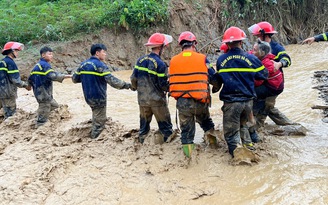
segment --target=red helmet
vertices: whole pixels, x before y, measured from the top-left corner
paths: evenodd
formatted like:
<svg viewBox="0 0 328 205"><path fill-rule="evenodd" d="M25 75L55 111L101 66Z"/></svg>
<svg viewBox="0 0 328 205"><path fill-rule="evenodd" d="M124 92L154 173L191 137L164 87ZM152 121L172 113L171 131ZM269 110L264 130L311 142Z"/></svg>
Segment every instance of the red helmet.
<svg viewBox="0 0 328 205"><path fill-rule="evenodd" d="M220 52L227 53L229 50L229 48L227 44L226 43L222 43L220 47Z"/></svg>
<svg viewBox="0 0 328 205"><path fill-rule="evenodd" d="M152 34L148 40L149 41L145 44L143 45L148 46L154 48L163 45L165 46L172 42L173 39L172 36L164 34L159 33L155 33L153 34Z"/></svg>
<svg viewBox="0 0 328 205"><path fill-rule="evenodd" d="M186 32L182 32L179 37L178 41L179 45L181 45L181 41L184 41L182 40L193 42L194 40L196 45L197 44L197 40L195 35L191 32L189 31L184 31Z"/></svg>
<svg viewBox="0 0 328 205"><path fill-rule="evenodd" d="M253 25L250 27L248 29L251 34L255 36L263 34L274 34L278 32L276 31L275 31L273 27L270 23L264 21Z"/></svg>
<svg viewBox="0 0 328 205"><path fill-rule="evenodd" d="M5 55L6 51L17 50L21 51L22 50L24 49L24 45L18 42L7 42L4 46L3 51L2 49L2 54Z"/></svg>
<svg viewBox="0 0 328 205"><path fill-rule="evenodd" d="M223 36L222 44L223 43L225 43L237 41L241 41L246 39L246 35L244 31L237 27L231 26L233 27L228 28L225 32Z"/></svg>

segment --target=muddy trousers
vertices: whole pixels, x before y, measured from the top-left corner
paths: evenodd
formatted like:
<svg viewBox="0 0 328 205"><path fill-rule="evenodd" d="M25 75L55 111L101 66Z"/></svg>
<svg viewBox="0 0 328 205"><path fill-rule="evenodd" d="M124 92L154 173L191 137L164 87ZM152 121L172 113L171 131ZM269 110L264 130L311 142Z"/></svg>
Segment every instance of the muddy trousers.
<svg viewBox="0 0 328 205"><path fill-rule="evenodd" d="M106 104L105 106L95 107L91 107L92 111L92 121L91 136L89 136L93 139L98 137L102 131L104 129L107 118L106 113Z"/></svg>
<svg viewBox="0 0 328 205"><path fill-rule="evenodd" d="M203 130L205 132L213 128L214 128L214 124L211 118L210 117L209 109L209 105L195 100L190 98L179 98L177 101L176 106L179 112L179 117L181 133L181 143L184 144L193 144L194 140L195 132L195 123L197 122Z"/></svg>
<svg viewBox="0 0 328 205"><path fill-rule="evenodd" d="M267 97L265 101L265 106L264 110L259 112L256 117L257 121L257 123L259 126L263 126L266 118L268 116L278 125L291 125L295 123L293 122L289 119L275 107L276 99L279 96L277 95L275 96Z"/></svg>
<svg viewBox="0 0 328 205"><path fill-rule="evenodd" d="M41 125L45 123L48 119L51 111L54 110L59 107L58 103L54 100L56 99L52 99L51 101L43 102L39 102L39 106L37 112L37 125Z"/></svg>
<svg viewBox="0 0 328 205"><path fill-rule="evenodd" d="M230 103L224 102L224 103L221 109L223 112L223 126L224 136L228 146L229 153L233 156L233 152L236 148L239 145L252 143L249 133L248 129L249 129L246 123L250 120L250 118L253 114L252 110L253 104L253 100L243 102L236 102Z"/></svg>
<svg viewBox="0 0 328 205"><path fill-rule="evenodd" d="M9 117L13 116L15 114L16 110L16 97L14 96L10 98L6 98L0 99L4 112L4 118L7 119Z"/></svg>
<svg viewBox="0 0 328 205"><path fill-rule="evenodd" d="M168 138L173 132L170 114L167 104L163 106L139 106L140 116L140 125L139 136L143 136L147 135L150 130L150 125L152 118L153 114L155 117L160 131L164 136L164 140L165 142Z"/></svg>

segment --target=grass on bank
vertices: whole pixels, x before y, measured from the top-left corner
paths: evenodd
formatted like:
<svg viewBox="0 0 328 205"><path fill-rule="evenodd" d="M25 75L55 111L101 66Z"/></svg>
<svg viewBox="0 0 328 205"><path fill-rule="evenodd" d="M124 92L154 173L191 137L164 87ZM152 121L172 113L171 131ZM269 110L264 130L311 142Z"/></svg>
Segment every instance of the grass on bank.
<svg viewBox="0 0 328 205"><path fill-rule="evenodd" d="M4 45L8 41L18 41L23 43L27 43L35 41L41 42L66 40L80 33L90 33L105 27L116 30L123 29L138 31L149 28L149 27L162 24L166 22L168 18L168 0L133 0L131 1L125 0L36 0L0 0L0 6L3 10L0 13L0 45Z"/></svg>

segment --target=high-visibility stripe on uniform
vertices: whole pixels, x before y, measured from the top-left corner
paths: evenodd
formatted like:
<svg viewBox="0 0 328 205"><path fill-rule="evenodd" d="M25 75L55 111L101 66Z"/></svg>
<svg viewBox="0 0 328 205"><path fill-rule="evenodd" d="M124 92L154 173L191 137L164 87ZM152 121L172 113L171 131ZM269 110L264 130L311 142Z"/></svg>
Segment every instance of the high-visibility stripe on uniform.
<svg viewBox="0 0 328 205"><path fill-rule="evenodd" d="M324 41L327 41L327 37L326 33L324 33L322 34Z"/></svg>
<svg viewBox="0 0 328 205"><path fill-rule="evenodd" d="M81 71L79 72L74 72L78 75L83 75L81 74L89 75L104 76L110 74L111 74L111 72L97 73L99 72L89 71Z"/></svg>
<svg viewBox="0 0 328 205"><path fill-rule="evenodd" d="M287 54L287 52L286 51L282 51L278 53L274 59L277 59L281 57L279 56L283 54Z"/></svg>
<svg viewBox="0 0 328 205"><path fill-rule="evenodd" d="M206 63L206 56L195 52L185 51L171 58L169 73L169 83L170 87L169 91L171 96L177 99L181 97L186 98L192 98L200 101L204 103L208 103L210 98L209 94L208 75L208 69Z"/></svg>
<svg viewBox="0 0 328 205"><path fill-rule="evenodd" d="M289 58L285 57L281 58L285 60L288 62L288 66L289 65L291 64Z"/></svg>
<svg viewBox="0 0 328 205"><path fill-rule="evenodd" d="M33 71L32 70L31 75L46 75L50 72L51 72L55 71L53 69L49 69L49 70L45 72L39 71Z"/></svg>
<svg viewBox="0 0 328 205"><path fill-rule="evenodd" d="M281 56L279 55L286 54L288 53L286 51L282 51L278 53L274 59L276 60L277 59ZM286 60L288 64L288 66L291 64L290 59L286 57L281 58L285 60Z"/></svg>
<svg viewBox="0 0 328 205"><path fill-rule="evenodd" d="M6 71L8 74L19 73L19 70L9 70L6 68L0 68L0 70Z"/></svg>
<svg viewBox="0 0 328 205"><path fill-rule="evenodd" d="M84 63L79 67L82 68L86 65L92 65L95 71L89 71L81 70L80 72L76 71L75 74L80 75L92 75L101 76L105 76L109 74L111 74L111 72L107 71L109 72L98 73L100 72L95 72L97 69L96 65L92 62L88 62L90 61Z"/></svg>
<svg viewBox="0 0 328 205"><path fill-rule="evenodd" d="M133 67L137 69L139 69L137 70L148 72L150 74L157 75L155 76L161 77L165 77L165 73L159 73L157 72L144 67L138 66Z"/></svg>
<svg viewBox="0 0 328 205"><path fill-rule="evenodd" d="M5 61L3 60L0 62L4 64L2 65L5 67L7 67L7 65Z"/></svg>
<svg viewBox="0 0 328 205"><path fill-rule="evenodd" d="M232 72L258 72L266 68L263 65L259 67L254 69L255 68L227 68L221 69L218 71L217 72L217 73Z"/></svg>
<svg viewBox="0 0 328 205"><path fill-rule="evenodd" d="M92 62L91 62L88 61L84 63L79 67L82 68L86 65L92 65L94 69L94 70L98 70L97 69L96 65Z"/></svg>

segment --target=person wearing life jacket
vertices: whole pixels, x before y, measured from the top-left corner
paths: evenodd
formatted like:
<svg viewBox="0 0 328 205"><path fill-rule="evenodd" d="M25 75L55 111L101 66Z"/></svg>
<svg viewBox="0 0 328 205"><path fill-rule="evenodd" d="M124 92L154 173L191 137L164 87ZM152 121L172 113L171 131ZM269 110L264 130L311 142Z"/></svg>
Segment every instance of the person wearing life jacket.
<svg viewBox="0 0 328 205"><path fill-rule="evenodd" d="M104 62L106 58L107 54L107 47L103 44L93 44L91 47L90 52L92 56L87 60L81 63L77 70L73 73L72 79L73 83L82 83L82 87L86 103L89 105L92 111L92 124L91 133L90 137L93 139L97 138L101 133L105 126L107 118L106 112L107 100L107 84L117 89L131 89L131 84L117 78L113 75L111 73L108 66Z"/></svg>
<svg viewBox="0 0 328 205"><path fill-rule="evenodd" d="M289 67L291 64L291 59L289 55L287 53L284 47L276 41L272 40L272 36L278 32L276 31L275 31L273 27L270 23L264 21L253 25L250 27L248 29L251 34L258 37L261 40L269 43L271 48L271 52L274 56L275 54L274 62L275 71L276 70L280 69L282 73L284 67ZM266 106L271 108L270 109L268 116L278 125L290 125L295 124L294 122L289 119L275 107L275 104L277 96L271 96L266 99ZM265 124L264 123L266 116L262 116L264 117L260 119L257 119L261 121L261 124Z"/></svg>
<svg viewBox="0 0 328 205"><path fill-rule="evenodd" d="M49 47L45 46L40 49L40 55L41 57L39 61L32 70L28 79L29 84L32 86L34 95L39 105L37 112L36 128L46 123L47 120L51 111L59 107L58 103L56 101L53 96L53 81L62 82L66 78L71 78L72 76L57 72L53 70L50 63L52 62L53 58L53 50Z"/></svg>
<svg viewBox="0 0 328 205"><path fill-rule="evenodd" d="M1 60L0 65L0 101L2 105L4 112L4 118L6 119L11 116L16 112L16 108L17 88L25 88L30 91L31 89L27 82L21 80L18 68L14 60L14 59L18 57L19 51L24 50L24 44L17 42L7 42L4 46L2 50L2 54L7 56Z"/></svg>
<svg viewBox="0 0 328 205"><path fill-rule="evenodd" d="M268 71L269 75L267 80L255 80L255 90L257 97L253 103L253 113L256 119L261 117L263 115L267 116L270 108L265 107L265 102L266 98L272 96L276 96L283 92L284 86L284 79L283 72L279 69L277 70L275 69L273 59L276 57L270 52L271 48L269 43L258 39L254 45L252 53L259 59ZM256 125L249 129L252 142L256 143L260 141L260 137L258 135L256 131L257 127L262 126L263 125ZM261 122L256 122L259 123Z"/></svg>
<svg viewBox="0 0 328 205"><path fill-rule="evenodd" d="M234 157L241 149L252 150L256 149L253 146L248 130L249 126L255 124L252 110L253 104L253 100L256 96L254 85L254 80L267 80L268 72L262 64L260 60L253 55L242 50L242 41L247 38L243 30L234 26L227 29L224 34L222 42L227 44L229 48L229 51L219 57L216 64L218 75L218 80L221 84L222 88L220 92L220 100L224 102L222 108L223 114L223 128L224 136L228 146L229 153Z"/></svg>
<svg viewBox="0 0 328 205"><path fill-rule="evenodd" d="M174 134L172 127L171 119L166 96L169 87L168 82L167 70L168 68L165 62L161 59L161 55L172 40L172 36L160 33L154 33L149 37L148 42L144 45L152 50L149 54L141 56L137 61L132 74L130 77L133 89L137 90L138 100L140 115L139 143L143 143L150 129L150 125L153 114L157 121L160 133L162 134L165 142L169 142Z"/></svg>
<svg viewBox="0 0 328 205"><path fill-rule="evenodd" d="M303 41L302 44L306 44L306 43L310 45L314 42L324 41L328 41L328 32L327 32L311 37L308 38Z"/></svg>
<svg viewBox="0 0 328 205"><path fill-rule="evenodd" d="M169 91L170 96L177 100L176 105L178 112L181 130L181 140L183 151L186 157L190 158L194 148L195 124L197 121L205 133L205 139L211 146L215 146L217 142L215 134L214 125L209 113L210 97L209 83L211 83L214 79L215 71L204 54L198 53L196 49L197 41L196 37L191 31L185 31L180 34L178 42L182 49L182 52L172 58L170 62L169 77L169 85L170 83Z"/></svg>

